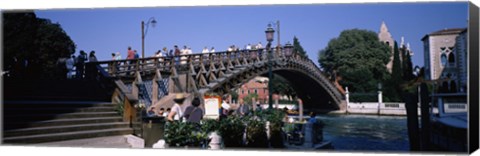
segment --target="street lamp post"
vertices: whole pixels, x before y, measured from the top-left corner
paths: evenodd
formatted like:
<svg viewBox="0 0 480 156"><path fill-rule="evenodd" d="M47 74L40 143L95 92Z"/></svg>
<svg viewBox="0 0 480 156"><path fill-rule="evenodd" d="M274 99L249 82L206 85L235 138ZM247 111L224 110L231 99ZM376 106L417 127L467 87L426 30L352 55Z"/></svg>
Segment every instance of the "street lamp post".
<svg viewBox="0 0 480 156"><path fill-rule="evenodd" d="M154 17L150 17L146 24L146 29L145 26L145 22L143 21L141 22L142 38L142 58L144 58L144 53L145 49L144 42L146 34L147 34L149 25L152 24L152 27L155 27L156 22L157 23Z"/></svg>
<svg viewBox="0 0 480 156"><path fill-rule="evenodd" d="M272 93L273 90L272 85L272 76L273 78L272 71L272 61L271 63L272 52L270 46L271 48L271 43L273 40L275 30L273 28L272 29L270 24L269 23L267 30L265 31L266 35L266 40L267 38L268 43L266 47L268 51L268 73L269 79L268 83L269 93L269 105L268 109L272 109L273 108Z"/></svg>
<svg viewBox="0 0 480 156"><path fill-rule="evenodd" d="M295 48L288 42L284 47L284 56L287 57L287 58L291 56L293 52L293 48Z"/></svg>

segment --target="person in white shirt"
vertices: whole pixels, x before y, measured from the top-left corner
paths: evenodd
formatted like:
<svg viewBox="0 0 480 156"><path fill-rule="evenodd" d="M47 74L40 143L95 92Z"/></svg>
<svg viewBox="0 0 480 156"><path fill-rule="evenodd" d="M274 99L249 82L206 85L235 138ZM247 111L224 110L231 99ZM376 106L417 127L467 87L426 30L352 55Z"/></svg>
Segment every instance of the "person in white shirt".
<svg viewBox="0 0 480 156"><path fill-rule="evenodd" d="M176 94L176 96L174 100L175 103L171 109L170 113L168 115L167 119L168 121L172 121L176 120L176 121L180 120L183 116L184 111L182 107L183 104L185 100L185 98L184 94L180 93L178 94Z"/></svg>
<svg viewBox="0 0 480 156"><path fill-rule="evenodd" d="M154 57L162 57L163 55L161 51L162 50L158 50L155 54Z"/></svg>
<svg viewBox="0 0 480 156"><path fill-rule="evenodd" d="M167 108L166 111L161 115L164 116L166 119L171 111L171 108Z"/></svg>
<svg viewBox="0 0 480 156"><path fill-rule="evenodd" d="M189 55L193 53L190 47L188 47L186 53L188 55Z"/></svg>
<svg viewBox="0 0 480 156"><path fill-rule="evenodd" d="M72 73L74 72L73 68L74 68L75 61L74 60L75 56L73 54L72 57L66 60L66 67L68 71L67 72L67 78L70 79L74 76L73 75Z"/></svg>
<svg viewBox="0 0 480 156"><path fill-rule="evenodd" d="M207 47L204 47L203 51L202 49L202 53L209 53L209 51Z"/></svg>
<svg viewBox="0 0 480 156"><path fill-rule="evenodd" d="M184 46L182 50L181 51L181 55L186 55L187 53L187 49L188 51L187 46Z"/></svg>
<svg viewBox="0 0 480 156"><path fill-rule="evenodd" d="M227 52L229 52L233 51L233 50L232 46L229 46L227 50Z"/></svg>
<svg viewBox="0 0 480 156"><path fill-rule="evenodd" d="M262 42L259 42L256 47L256 49L262 49L263 47L261 43Z"/></svg>
<svg viewBox="0 0 480 156"><path fill-rule="evenodd" d="M210 53L214 53L215 52L215 48L213 46L210 51Z"/></svg>
<svg viewBox="0 0 480 156"><path fill-rule="evenodd" d="M252 46L251 48L250 42L246 47L246 50L249 50L247 51L251 50Z"/></svg>

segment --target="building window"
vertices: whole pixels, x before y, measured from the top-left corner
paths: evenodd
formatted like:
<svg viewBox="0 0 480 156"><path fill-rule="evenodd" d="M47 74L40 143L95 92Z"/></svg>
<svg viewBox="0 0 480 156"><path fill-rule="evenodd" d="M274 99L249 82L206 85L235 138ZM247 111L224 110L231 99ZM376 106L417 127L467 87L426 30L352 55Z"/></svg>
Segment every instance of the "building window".
<svg viewBox="0 0 480 156"><path fill-rule="evenodd" d="M448 56L448 61L450 64L454 64L455 62L455 57L452 51Z"/></svg>
<svg viewBox="0 0 480 156"><path fill-rule="evenodd" d="M244 94L244 90L242 88L241 93Z"/></svg>
<svg viewBox="0 0 480 156"><path fill-rule="evenodd" d="M257 91L257 89L254 89L254 93L257 94L258 94Z"/></svg>
<svg viewBox="0 0 480 156"><path fill-rule="evenodd" d="M248 88L247 93L250 94L250 89L249 90Z"/></svg>
<svg viewBox="0 0 480 156"><path fill-rule="evenodd" d="M441 63L444 67L446 65L447 61L447 57L445 53L442 53L441 56Z"/></svg>
<svg viewBox="0 0 480 156"><path fill-rule="evenodd" d="M457 87L455 86L457 86L455 81L451 81L450 84L450 92L454 93L457 92Z"/></svg>

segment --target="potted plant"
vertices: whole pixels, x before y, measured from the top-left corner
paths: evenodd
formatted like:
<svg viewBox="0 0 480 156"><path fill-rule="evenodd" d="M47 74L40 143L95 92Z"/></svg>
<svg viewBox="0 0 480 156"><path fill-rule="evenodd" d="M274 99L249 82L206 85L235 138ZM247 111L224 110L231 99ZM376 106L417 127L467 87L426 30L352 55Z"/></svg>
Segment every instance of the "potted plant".
<svg viewBox="0 0 480 156"><path fill-rule="evenodd" d="M243 140L243 136L245 128L245 124L244 123L240 117L232 116L230 116L220 121L219 129L218 129L223 141L225 147L243 147L244 145Z"/></svg>
<svg viewBox="0 0 480 156"><path fill-rule="evenodd" d="M248 121L246 135L247 133L247 143L248 147L261 148L267 148L268 146L268 140L266 130L266 124L265 120L262 120L262 118L256 116L252 116Z"/></svg>
<svg viewBox="0 0 480 156"><path fill-rule="evenodd" d="M197 123L185 122L181 122L176 121L172 122L167 122L166 126L165 127L165 131L164 138L166 143L171 147L205 147L205 140L209 139L208 138L207 133L201 130L201 126Z"/></svg>

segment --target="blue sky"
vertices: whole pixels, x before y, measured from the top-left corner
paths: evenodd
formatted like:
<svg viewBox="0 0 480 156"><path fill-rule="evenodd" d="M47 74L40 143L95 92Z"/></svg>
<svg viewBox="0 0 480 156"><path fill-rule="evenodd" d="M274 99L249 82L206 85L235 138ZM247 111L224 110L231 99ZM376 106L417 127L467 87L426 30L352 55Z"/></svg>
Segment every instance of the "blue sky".
<svg viewBox="0 0 480 156"><path fill-rule="evenodd" d="M200 52L204 46L215 47L217 51L226 50L228 46L233 44L242 47L249 43L255 44L261 42L265 46L265 31L269 22L280 21L281 43L292 42L294 35L298 37L301 44L308 53L309 57L317 63L318 51L325 48L329 40L338 36L342 30L358 28L378 32L382 21L386 23L392 36L399 43L402 35L409 44L414 52L413 61L415 65L423 66L423 45L420 39L427 34L445 28L458 28L467 27L468 2L457 2L455 3L379 3L357 4L267 5L229 6L169 7L114 8L36 10L37 17L50 19L54 22L58 22L77 45L76 55L81 50L89 51L95 50L99 60L110 60L112 52L122 52L122 58L126 56L128 45L141 53L141 21L154 17L157 21L157 25L149 28L145 41L145 56L152 56L156 50L166 47L170 49L175 45L181 46L186 45L191 47L194 52Z"/></svg>

